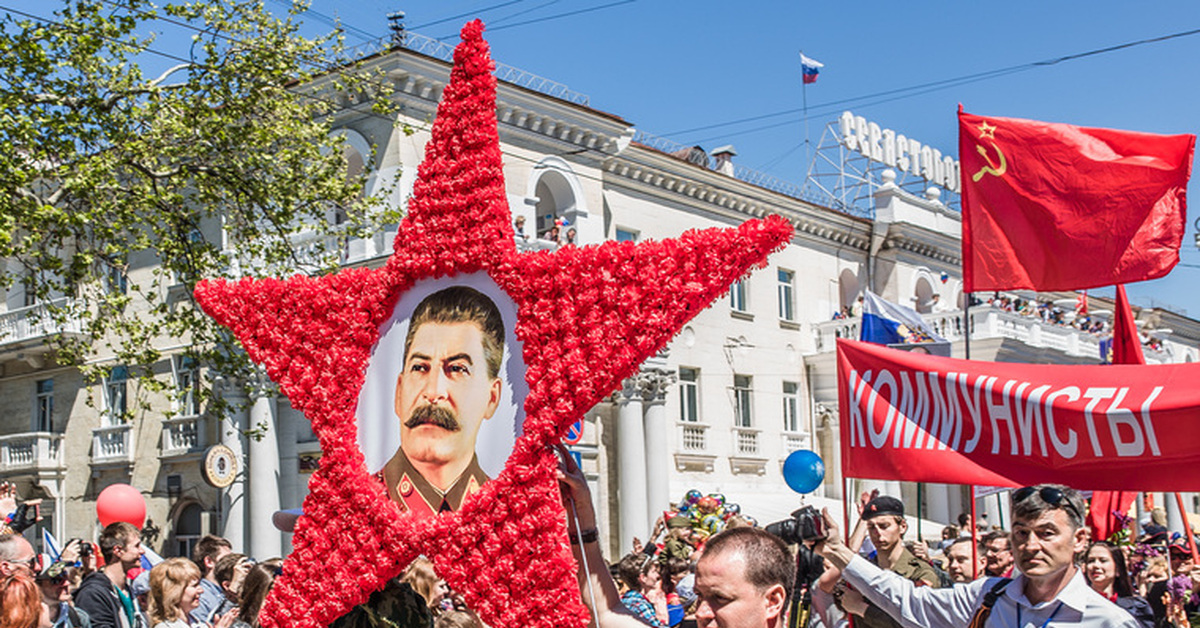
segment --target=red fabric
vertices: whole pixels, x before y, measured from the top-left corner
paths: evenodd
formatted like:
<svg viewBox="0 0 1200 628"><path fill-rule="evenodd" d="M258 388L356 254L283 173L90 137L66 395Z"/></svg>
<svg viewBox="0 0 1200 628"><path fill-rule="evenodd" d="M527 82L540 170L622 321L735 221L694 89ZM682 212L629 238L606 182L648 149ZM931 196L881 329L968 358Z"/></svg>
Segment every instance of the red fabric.
<svg viewBox="0 0 1200 628"><path fill-rule="evenodd" d="M1194 489L1200 478L1200 431L1194 428L1200 413L1200 364L1075 366L977 362L911 353L856 341L838 340L838 392L843 466L847 477L1015 487L1052 481L1090 490L1183 491Z"/></svg>
<svg viewBox="0 0 1200 628"><path fill-rule="evenodd" d="M1088 516L1088 525L1092 528L1092 540L1106 540L1114 533L1121 529L1121 523L1114 513L1127 513L1137 496L1137 492L1123 491L1094 491L1091 500Z"/></svg>
<svg viewBox="0 0 1200 628"><path fill-rule="evenodd" d="M1117 285L1116 290L1116 310L1114 314L1112 352L1112 363L1129 365L1146 364L1139 335L1131 309L1127 299L1125 290L1123 285Z"/></svg>
<svg viewBox="0 0 1200 628"><path fill-rule="evenodd" d="M731 228L690 231L677 238L636 243L615 241L529 253L517 252L506 197L496 119L495 82L481 22L465 25L406 216L400 223L393 254L382 268L344 269L336 274L275 279L213 280L197 285L196 296L203 309L233 332L250 355L310 421L324 451L295 529L293 548L263 607L262 624L268 628L314 628L325 626L367 598L421 554L428 555L441 575L488 625L500 628L566 628L587 626L589 619L580 597L551 446L560 442L569 428L661 348L693 317L728 290L728 286L791 239L791 225L777 215ZM484 271L519 307L514 336L521 341L528 387L522 431L503 470L458 511L424 519L402 514L379 480L368 473L356 436L355 408L373 346L400 296L419 280Z"/></svg>
<svg viewBox="0 0 1200 628"><path fill-rule="evenodd" d="M967 114L959 109L963 223L964 287L968 292L1005 289L1072 290L1152 279L1165 275L1176 265L1185 228L1186 188L1191 169L1195 135L1168 136Z"/></svg>

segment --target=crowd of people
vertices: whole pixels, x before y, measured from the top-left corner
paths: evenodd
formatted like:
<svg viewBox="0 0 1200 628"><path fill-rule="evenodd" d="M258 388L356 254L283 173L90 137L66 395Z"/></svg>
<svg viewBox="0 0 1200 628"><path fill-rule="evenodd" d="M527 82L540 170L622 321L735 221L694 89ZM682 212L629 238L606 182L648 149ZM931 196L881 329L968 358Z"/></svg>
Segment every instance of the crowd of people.
<svg viewBox="0 0 1200 628"><path fill-rule="evenodd" d="M825 531L804 543L793 543L776 529L734 526L705 539L671 536L626 555L608 570L596 542L594 512L585 483L574 464L566 460L560 473L565 499L575 502L580 532L569 536L579 562L582 595L603 628L645 625L720 628L799 626L834 628L850 625L883 628L1011 626L1015 628L1061 626L1148 628L1182 628L1200 620L1200 572L1185 541L1177 537L1168 543L1163 512L1157 509L1141 537L1120 542L1093 539L1086 523L1087 503L1077 491L1060 485L1041 485L1012 492L1012 526L1007 530L961 517L959 526L946 526L938 540L905 541L908 528L903 502L891 496L865 495L858 501L858 522L846 538L827 511L821 519ZM688 541L685 554L670 546L671 539Z"/></svg>
<svg viewBox="0 0 1200 628"><path fill-rule="evenodd" d="M577 244L577 229L560 219L553 222L551 226L539 232L536 236L537 240L550 243L556 247ZM514 235L518 241L529 242L532 236L525 231L526 221L525 216L518 216L514 221Z"/></svg>
<svg viewBox="0 0 1200 628"><path fill-rule="evenodd" d="M227 540L211 535L200 538L190 558L166 558L147 568L140 530L128 522L114 522L103 529L95 543L75 539L68 543L54 561L43 565L43 558L21 534L11 532L0 535L0 572L4 620L0 625L12 628L257 628L263 603L276 577L281 573L282 559L276 558L260 562L234 551Z"/></svg>
<svg viewBox="0 0 1200 628"><path fill-rule="evenodd" d="M581 596L602 628L641 626L699 628L782 627L791 615L810 628L897 627L1069 626L1143 628L1181 628L1200 621L1200 569L1185 538L1167 533L1165 511L1155 508L1136 538L1126 526L1106 539L1093 539L1086 523L1087 503L1077 491L1057 484L1028 487L1011 492L1011 525L1007 530L963 515L935 540L909 540L903 501L877 492L860 496L855 527L845 536L830 513L796 511L794 519L760 528L749 517L731 516L720 530L697 529L684 507L659 519L651 538L610 565L600 553L594 508L581 472L567 455L559 472L565 501L575 504L567 535L580 567ZM278 558L259 561L235 551L227 540L211 535L200 538L189 558L168 558L147 566L140 529L119 521L105 527L94 543L74 539L48 565L19 530L0 533L0 627L26 628L257 628L264 601L284 563ZM483 628L479 619L435 572L431 561L421 557L367 601L331 624L337 628L388 626L432 628Z"/></svg>

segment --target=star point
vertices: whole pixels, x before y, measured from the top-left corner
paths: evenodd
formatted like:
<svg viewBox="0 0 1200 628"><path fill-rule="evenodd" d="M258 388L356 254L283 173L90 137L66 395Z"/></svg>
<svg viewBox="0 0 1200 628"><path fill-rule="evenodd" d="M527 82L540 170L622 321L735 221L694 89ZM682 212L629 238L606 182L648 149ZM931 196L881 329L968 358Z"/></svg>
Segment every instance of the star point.
<svg viewBox="0 0 1200 628"><path fill-rule="evenodd" d="M610 241L588 246L565 246L553 252L517 253L504 192L495 114L495 83L481 25L471 23L465 29L406 217L400 223L392 255L382 268L347 270L321 277L203 282L195 292L203 309L232 331L312 425L324 452L293 540L295 548L264 609L264 625L316 628L344 615L422 554L431 556L438 572L490 626L585 626L586 612L579 597L550 450L573 423L668 342L684 324L791 237L791 224L775 215L732 228L691 231L673 239L632 243ZM503 471L458 510L420 521L402 514L379 481L368 473L357 441L355 408L373 348L400 295L423 279L484 271L517 305L516 335L522 344L528 388L523 430ZM470 144L448 140L466 129L472 137L487 136L487 141ZM469 164L478 176L450 178L461 164Z"/></svg>

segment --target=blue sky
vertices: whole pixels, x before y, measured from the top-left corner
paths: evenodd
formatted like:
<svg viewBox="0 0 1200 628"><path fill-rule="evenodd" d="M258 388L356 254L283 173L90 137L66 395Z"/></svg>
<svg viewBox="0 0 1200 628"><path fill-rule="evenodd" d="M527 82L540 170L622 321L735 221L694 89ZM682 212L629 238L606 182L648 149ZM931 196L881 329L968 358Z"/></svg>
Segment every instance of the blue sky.
<svg viewBox="0 0 1200 628"><path fill-rule="evenodd" d="M826 64L818 81L808 87L808 136L815 146L823 128L845 108L948 153L957 153L956 107L961 102L969 112L1161 133L1196 133L1200 128L1200 33L898 98L878 98L831 104L898 89L1042 61L1200 28L1200 7L1193 2L930 2L926 3L862 2L692 2L588 0L496 2L359 0L353 3L315 0L311 10L345 21L348 42L360 41L359 31L385 36L389 10L404 9L408 27L427 36L451 38L465 18L435 23L464 13L480 17L491 26L487 35L497 60L566 85L589 96L592 107L619 115L644 131L682 143L711 147L734 144L739 163L800 184L807 171L800 74L798 51ZM1135 305L1163 305L1200 317L1200 258L1191 218L1181 253L1182 263L1167 278L1127 286ZM595 7L606 8L553 19L546 18ZM764 119L738 124L729 122L770 114Z"/></svg>
<svg viewBox="0 0 1200 628"><path fill-rule="evenodd" d="M305 18L313 33L331 29L325 18L340 18L350 45L388 34L386 14L402 9L411 30L452 42L463 21L480 16L489 26L488 37L496 60L558 82L589 96L592 107L623 117L639 129L681 143L711 147L734 144L739 163L800 184L807 169L798 51L826 64L817 83L808 87L809 136L814 146L825 126L845 108L949 154L957 153L956 107L962 102L968 112L1170 134L1200 132L1200 33L1008 74L899 98L866 98L872 94L1042 61L1200 28L1200 6L1193 1L1129 3L1101 0L1085 3L1052 1L886 3L876 1L811 3L746 0L740 2L637 0L500 0L477 2L454 0L315 0ZM1191 218L1181 252L1182 264L1164 279L1127 286L1133 304L1169 306L1200 318L1200 259ZM48 15L53 2L23 0L0 0L0 4ZM265 0L269 9L283 11L283 0ZM760 115L766 118L741 124L728 123Z"/></svg>

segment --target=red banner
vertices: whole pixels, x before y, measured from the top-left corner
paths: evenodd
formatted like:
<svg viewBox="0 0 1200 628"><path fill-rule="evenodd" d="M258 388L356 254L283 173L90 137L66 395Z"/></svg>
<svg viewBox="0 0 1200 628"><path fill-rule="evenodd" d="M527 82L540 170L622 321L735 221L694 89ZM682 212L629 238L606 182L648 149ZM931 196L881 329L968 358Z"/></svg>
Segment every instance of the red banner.
<svg viewBox="0 0 1200 628"><path fill-rule="evenodd" d="M1186 187L1190 175L1195 135L1160 135L967 114L959 110L963 224L964 284L966 292L1005 289L1071 290L1138 281L1164 276L1176 265L1185 228Z"/></svg>
<svg viewBox="0 0 1200 628"><path fill-rule="evenodd" d="M1106 490L1194 491L1200 484L1200 364L1149 366L1072 366L979 362L916 354L856 341L838 340L837 368L842 465L846 476L890 480L1007 486L1054 482L1083 489Z"/></svg>

